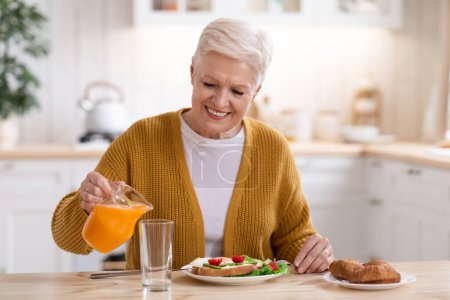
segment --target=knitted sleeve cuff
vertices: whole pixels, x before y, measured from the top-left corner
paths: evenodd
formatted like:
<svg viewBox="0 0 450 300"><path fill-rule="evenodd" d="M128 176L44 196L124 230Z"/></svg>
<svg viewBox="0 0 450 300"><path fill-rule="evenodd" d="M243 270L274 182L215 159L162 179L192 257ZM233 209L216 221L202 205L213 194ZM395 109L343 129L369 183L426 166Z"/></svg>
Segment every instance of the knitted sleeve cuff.
<svg viewBox="0 0 450 300"><path fill-rule="evenodd" d="M82 230L88 216L87 214L80 205L81 201L81 197L78 191L77 192L73 192L67 195L60 201L53 214L51 226L53 238L57 245L62 249L69 252L86 255L92 252L93 248L88 245L82 236Z"/></svg>

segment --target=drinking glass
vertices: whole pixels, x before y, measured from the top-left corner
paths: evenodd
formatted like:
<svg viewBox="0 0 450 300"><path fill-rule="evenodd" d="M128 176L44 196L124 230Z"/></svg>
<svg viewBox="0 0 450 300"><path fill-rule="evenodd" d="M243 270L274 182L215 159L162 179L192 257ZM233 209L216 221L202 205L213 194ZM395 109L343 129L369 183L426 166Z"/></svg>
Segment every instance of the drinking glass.
<svg viewBox="0 0 450 300"><path fill-rule="evenodd" d="M151 291L168 291L171 285L172 259L172 245L174 226L174 222L170 220L157 219L141 220L140 223L140 247L142 286Z"/></svg>

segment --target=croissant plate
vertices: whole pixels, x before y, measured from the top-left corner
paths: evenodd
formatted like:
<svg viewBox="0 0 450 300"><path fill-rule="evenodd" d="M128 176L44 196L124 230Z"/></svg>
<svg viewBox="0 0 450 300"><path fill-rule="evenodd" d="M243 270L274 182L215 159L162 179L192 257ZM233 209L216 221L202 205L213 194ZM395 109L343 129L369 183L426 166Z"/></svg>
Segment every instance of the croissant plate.
<svg viewBox="0 0 450 300"><path fill-rule="evenodd" d="M352 283L369 284L375 284L396 283L400 282L401 276L389 263L381 259L375 259L363 264L356 260L346 259L342 260L336 260L332 262L329 268L331 274L336 278L346 280Z"/></svg>

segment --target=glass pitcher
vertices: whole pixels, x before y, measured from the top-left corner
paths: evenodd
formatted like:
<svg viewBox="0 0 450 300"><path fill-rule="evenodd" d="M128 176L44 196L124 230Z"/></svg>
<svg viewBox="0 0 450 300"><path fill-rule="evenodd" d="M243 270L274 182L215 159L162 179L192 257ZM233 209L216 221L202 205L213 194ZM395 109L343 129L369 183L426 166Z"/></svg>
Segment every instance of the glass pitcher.
<svg viewBox="0 0 450 300"><path fill-rule="evenodd" d="M86 222L82 231L82 235L85 241L96 250L102 253L107 253L112 251L131 238L133 234L136 223L141 216L147 212L153 209L152 204L146 201L144 197L133 188L123 183L109 182L112 189L112 194L109 200L104 203L95 205Z"/></svg>

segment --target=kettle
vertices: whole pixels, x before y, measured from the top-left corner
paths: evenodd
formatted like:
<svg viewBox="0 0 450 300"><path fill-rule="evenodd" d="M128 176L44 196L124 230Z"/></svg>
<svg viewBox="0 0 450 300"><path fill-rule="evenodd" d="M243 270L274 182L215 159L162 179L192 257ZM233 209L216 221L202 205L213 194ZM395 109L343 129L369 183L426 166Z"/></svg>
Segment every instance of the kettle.
<svg viewBox="0 0 450 300"><path fill-rule="evenodd" d="M130 121L125 109L122 90L117 86L111 83L104 81L94 81L88 85L85 89L83 97L79 101L79 106L88 113L87 114L85 122L85 126L88 134L101 134L116 137L126 130L130 126Z"/></svg>

